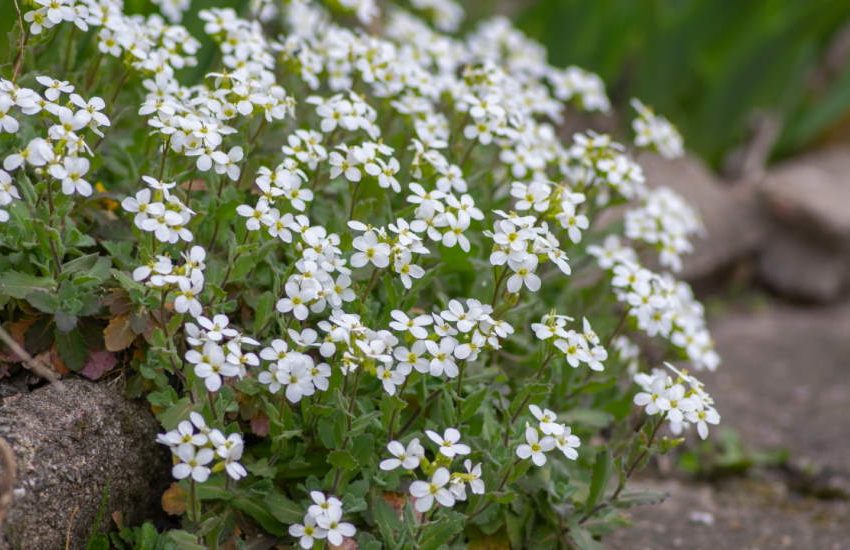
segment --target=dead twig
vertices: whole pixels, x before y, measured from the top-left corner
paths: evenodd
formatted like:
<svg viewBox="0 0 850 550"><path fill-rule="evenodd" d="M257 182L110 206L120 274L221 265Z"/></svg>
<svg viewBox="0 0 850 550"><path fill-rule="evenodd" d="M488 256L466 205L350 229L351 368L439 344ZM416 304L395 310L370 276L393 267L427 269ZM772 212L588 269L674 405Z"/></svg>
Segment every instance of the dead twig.
<svg viewBox="0 0 850 550"><path fill-rule="evenodd" d="M0 437L0 467L2 467L2 477L0 477L0 526L2 526L8 511L12 503L14 494L14 488L16 480L16 461L14 453L10 445L4 438Z"/></svg>
<svg viewBox="0 0 850 550"><path fill-rule="evenodd" d="M74 520L76 516L79 511L79 506L75 506L70 515L66 532L65 550L71 550L71 537L74 524Z"/></svg>
<svg viewBox="0 0 850 550"><path fill-rule="evenodd" d="M4 329L0 326L0 339L17 355L23 360L23 366L38 376L51 382L58 390L64 390L64 386L55 372L48 366L33 357L15 341L13 337Z"/></svg>

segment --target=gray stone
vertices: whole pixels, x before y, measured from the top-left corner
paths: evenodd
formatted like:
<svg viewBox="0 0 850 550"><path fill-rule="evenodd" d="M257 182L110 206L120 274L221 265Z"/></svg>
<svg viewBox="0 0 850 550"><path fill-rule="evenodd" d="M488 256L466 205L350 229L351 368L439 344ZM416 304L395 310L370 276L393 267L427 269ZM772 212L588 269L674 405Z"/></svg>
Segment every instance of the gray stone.
<svg viewBox="0 0 850 550"><path fill-rule="evenodd" d="M760 278L769 288L783 296L804 301L823 303L829 303L840 297L845 286L847 270L847 260L841 252L799 232L795 232L785 228L778 228L769 241L765 243L758 265Z"/></svg>
<svg viewBox="0 0 850 550"><path fill-rule="evenodd" d="M651 186L667 186L683 196L699 212L706 230L706 238L696 238L694 242L695 252L684 258L683 278L690 280L702 280L746 257L753 255L763 242L767 234L767 223L755 185L728 186L721 183L701 161L691 156L673 160L669 160L653 154L641 154L637 161L643 166L647 182Z"/></svg>
<svg viewBox="0 0 850 550"><path fill-rule="evenodd" d="M698 374L716 400L723 424L738 430L746 444L755 449L787 448L793 457L807 460L819 467L841 473L850 480L847 443L850 439L850 328L850 301L839 305L803 308L773 303L748 311L730 311L708 323L724 363L715 372Z"/></svg>
<svg viewBox="0 0 850 550"><path fill-rule="evenodd" d="M842 249L850 244L850 147L834 147L803 156L784 163L771 170L761 184L762 192L771 213L777 220L814 239L825 239L827 245Z"/></svg>
<svg viewBox="0 0 850 550"><path fill-rule="evenodd" d="M50 386L5 398L0 406L0 436L8 441L16 455L17 469L14 498L0 536L0 548L34 549L83 548L93 530L108 530L114 512L121 513L125 524L137 524L158 510L161 493L167 485L169 468L168 451L154 442L159 425L143 403L130 401L123 397L120 384L98 384L78 379L64 381L64 392Z"/></svg>

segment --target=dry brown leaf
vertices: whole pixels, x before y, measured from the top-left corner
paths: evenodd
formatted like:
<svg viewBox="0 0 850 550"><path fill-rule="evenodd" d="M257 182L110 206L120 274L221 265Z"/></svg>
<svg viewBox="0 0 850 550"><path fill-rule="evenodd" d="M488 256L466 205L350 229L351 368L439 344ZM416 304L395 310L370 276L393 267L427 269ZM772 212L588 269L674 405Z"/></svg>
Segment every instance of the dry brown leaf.
<svg viewBox="0 0 850 550"><path fill-rule="evenodd" d="M187 496L185 491L176 483L172 483L167 490L162 493L161 501L162 509L168 514L178 516L183 514L187 507Z"/></svg>
<svg viewBox="0 0 850 550"><path fill-rule="evenodd" d="M59 354L55 344L53 344L49 350L42 353L35 357L36 360L49 365L60 375L63 376L71 372Z"/></svg>
<svg viewBox="0 0 850 550"><path fill-rule="evenodd" d="M35 322L35 318L25 318L8 324L5 328L12 337L21 347L25 347L25 335L30 326ZM25 360L10 350L10 354L6 355L11 361L19 362Z"/></svg>
<svg viewBox="0 0 850 550"><path fill-rule="evenodd" d="M120 315L111 319L103 333L105 346L108 351L117 352L125 349L130 346L135 339L136 335L132 329L130 319L128 315Z"/></svg>

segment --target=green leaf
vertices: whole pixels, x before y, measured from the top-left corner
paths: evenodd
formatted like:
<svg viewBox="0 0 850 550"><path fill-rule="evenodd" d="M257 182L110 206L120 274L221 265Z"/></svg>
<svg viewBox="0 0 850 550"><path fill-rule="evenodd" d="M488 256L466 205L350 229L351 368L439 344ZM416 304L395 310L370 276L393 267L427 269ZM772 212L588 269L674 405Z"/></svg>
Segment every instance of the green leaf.
<svg viewBox="0 0 850 550"><path fill-rule="evenodd" d="M538 402L550 393L552 384L540 382L531 383L523 385L511 402L509 410L511 414L515 414L522 403L531 404Z"/></svg>
<svg viewBox="0 0 850 550"><path fill-rule="evenodd" d="M60 356L68 368L76 372L82 370L89 355L89 351L86 346L85 340L79 330L73 330L69 332L63 332L56 330L54 334L55 336L56 347Z"/></svg>
<svg viewBox="0 0 850 550"><path fill-rule="evenodd" d="M341 446L345 435L346 428L345 413L341 410L335 410L333 413L320 419L317 425L317 431L324 446L329 449L337 448Z"/></svg>
<svg viewBox="0 0 850 550"><path fill-rule="evenodd" d="M38 290L30 293L26 297L26 301L41 312L51 314L56 313L59 307L59 302L55 293Z"/></svg>
<svg viewBox="0 0 850 550"><path fill-rule="evenodd" d="M333 466L345 470L354 470L358 468L358 461L352 453L346 450L341 450L337 449L329 453L326 461Z"/></svg>
<svg viewBox="0 0 850 550"><path fill-rule="evenodd" d="M172 530L167 532L168 539L175 545L177 550L206 550L206 547L198 543L197 535L181 530Z"/></svg>
<svg viewBox="0 0 850 550"><path fill-rule="evenodd" d="M254 318L253 329L254 333L258 333L268 322L274 313L274 306L276 302L275 296L271 292L267 292L260 295L257 300L254 310Z"/></svg>
<svg viewBox="0 0 850 550"><path fill-rule="evenodd" d="M583 408L577 408L560 415L560 418L566 423L571 425L575 424L594 429L601 429L608 426L614 418L611 414L600 410Z"/></svg>
<svg viewBox="0 0 850 550"><path fill-rule="evenodd" d="M187 419L193 407L189 397L183 397L176 402L166 410L158 414L157 417L160 422L166 430L174 429L180 421Z"/></svg>
<svg viewBox="0 0 850 550"><path fill-rule="evenodd" d="M360 465L364 467L368 466L372 460L375 446L375 439L373 435L369 434L360 434L353 439L352 450L352 454Z"/></svg>
<svg viewBox="0 0 850 550"><path fill-rule="evenodd" d="M585 505L585 510L588 511L592 510L605 489L611 472L611 457L610 452L606 447L597 452L596 459L594 464L588 496Z"/></svg>
<svg viewBox="0 0 850 550"><path fill-rule="evenodd" d="M153 524L149 522L145 522L139 529L136 541L136 548L139 550L155 550L157 542L159 538L159 534Z"/></svg>
<svg viewBox="0 0 850 550"><path fill-rule="evenodd" d="M278 492L266 495L264 502L269 512L279 521L284 524L300 523L303 519L304 513L304 508L298 504Z"/></svg>
<svg viewBox="0 0 850 550"><path fill-rule="evenodd" d="M204 501L219 501L228 502L234 498L234 492L226 487L222 484L217 485L210 482L196 485L196 493L199 500Z"/></svg>
<svg viewBox="0 0 850 550"><path fill-rule="evenodd" d="M574 523L570 528L569 533L570 537L575 544L578 550L604 550L605 546L592 538L592 534L585 528Z"/></svg>
<svg viewBox="0 0 850 550"><path fill-rule="evenodd" d="M350 430L350 434L356 434L361 432L366 429L371 422L382 415L380 411L371 411L371 412L358 416L352 423Z"/></svg>
<svg viewBox="0 0 850 550"><path fill-rule="evenodd" d="M25 299L31 292L41 291L50 293L56 290L56 283L51 277L40 277L12 270L0 273L0 295L7 295L19 299Z"/></svg>
<svg viewBox="0 0 850 550"><path fill-rule="evenodd" d="M272 515L268 509L263 505L250 498L243 497L239 497L232 500L230 503L232 507L246 514L256 521L260 526L268 532L276 536L283 536L287 531L286 526Z"/></svg>
<svg viewBox="0 0 850 550"><path fill-rule="evenodd" d="M430 523L423 531L418 550L434 550L447 547L449 542L459 533L463 530L464 524L465 516L456 512L448 512L446 516Z"/></svg>
<svg viewBox="0 0 850 550"><path fill-rule="evenodd" d="M460 420L463 422L474 416L477 412L482 403L489 393L489 387L483 387L464 399L461 407L460 416Z"/></svg>
<svg viewBox="0 0 850 550"><path fill-rule="evenodd" d="M383 497L377 496L373 500L372 510L373 518L384 541L392 541L397 539L396 533L404 528L401 519L393 508Z"/></svg>

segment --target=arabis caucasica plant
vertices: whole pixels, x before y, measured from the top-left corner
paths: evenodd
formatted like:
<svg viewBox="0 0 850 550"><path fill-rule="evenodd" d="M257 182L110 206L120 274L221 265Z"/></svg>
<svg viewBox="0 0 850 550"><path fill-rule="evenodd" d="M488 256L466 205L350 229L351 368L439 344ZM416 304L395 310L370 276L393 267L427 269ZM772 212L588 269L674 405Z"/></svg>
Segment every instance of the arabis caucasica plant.
<svg viewBox="0 0 850 550"><path fill-rule="evenodd" d="M629 479L652 455L669 450L689 436L705 438L720 418L707 391L692 373L719 364L703 314L688 285L675 277L702 226L694 211L674 192L647 180L633 153L643 147L669 158L683 154L681 137L668 121L635 99L632 141L588 131L563 136L562 122L578 112L610 110L601 79L576 67L553 68L542 49L501 18L464 23L461 5L450 0L376 1L252 0L234 8L191 10L189 0L158 0L155 13L135 14L120 0L13 0L19 11L14 54L0 82L0 288L4 319L17 337L59 370L123 378L129 394L146 397L164 427L157 441L172 454L174 483L163 498L175 528L159 535L189 548L235 545L260 537L301 548L438 548L485 544L519 548L591 547L622 522L622 509L655 498L629 489ZM130 546L133 531L123 530L112 543Z"/></svg>

